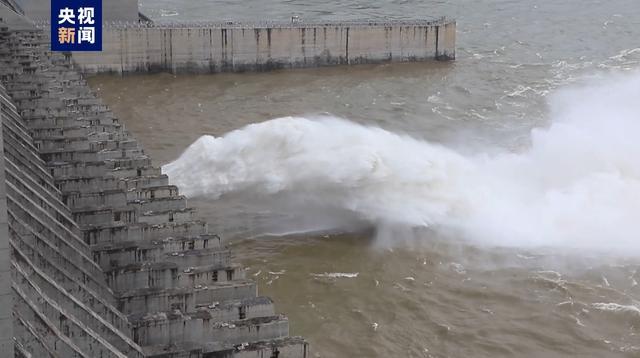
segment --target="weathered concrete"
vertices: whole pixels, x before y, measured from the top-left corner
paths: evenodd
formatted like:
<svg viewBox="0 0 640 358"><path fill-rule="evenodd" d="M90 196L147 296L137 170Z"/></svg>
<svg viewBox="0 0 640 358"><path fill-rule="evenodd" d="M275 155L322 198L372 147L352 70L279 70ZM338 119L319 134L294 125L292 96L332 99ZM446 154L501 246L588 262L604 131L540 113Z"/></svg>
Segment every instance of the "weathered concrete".
<svg viewBox="0 0 640 358"><path fill-rule="evenodd" d="M8 353L13 347L19 356L100 357L231 357L242 355L306 357L308 347L302 338L288 338L289 328L286 317L276 315L271 299L257 296L256 284L244 278L244 269L232 261L231 253L209 229L205 222L194 220L194 209L187 206L187 201L151 161L114 115L92 92L80 74L73 69L69 57L49 51L45 33L34 28L9 29L0 23L0 145L4 154L0 158L0 222L0 322L0 344Z"/></svg>
<svg viewBox="0 0 640 358"><path fill-rule="evenodd" d="M179 72L226 72L265 71L274 69L297 68L391 62L403 62L433 60L449 60L455 58L456 25L454 21L442 19L433 21L413 21L381 23L375 22L296 23L290 24L214 24L194 26L188 25L179 26L144 24L106 25L103 32L103 52L74 53L73 59L82 71L89 73L109 72L124 73L164 71Z"/></svg>
<svg viewBox="0 0 640 358"><path fill-rule="evenodd" d="M14 29L28 29L33 28L34 25L32 21L16 13L12 8L12 3L5 3L2 1L0 1L0 18L6 26L10 26Z"/></svg>
<svg viewBox="0 0 640 358"><path fill-rule="evenodd" d="M5 180L5 161L4 156L0 156L0 351L8 357L12 357L14 345L13 340L13 320L12 316L13 306L13 294L11 288L11 261L7 215L7 202L6 189L4 184ZM4 122L3 113L3 107L8 105L8 99L0 100L0 121ZM2 126L0 126L0 153L4 152L4 148ZM0 97L5 93L4 88L0 86Z"/></svg>

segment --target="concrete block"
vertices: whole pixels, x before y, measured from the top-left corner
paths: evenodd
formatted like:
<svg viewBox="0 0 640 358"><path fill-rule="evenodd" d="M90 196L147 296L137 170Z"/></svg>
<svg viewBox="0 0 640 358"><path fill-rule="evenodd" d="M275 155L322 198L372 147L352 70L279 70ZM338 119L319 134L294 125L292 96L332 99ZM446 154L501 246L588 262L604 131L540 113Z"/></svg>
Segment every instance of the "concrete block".
<svg viewBox="0 0 640 358"><path fill-rule="evenodd" d="M8 250L9 246L8 226L7 221L7 213L6 206L0 204L0 251L4 250ZM2 271L2 269L5 265L5 262L3 260L4 256L0 253L0 271Z"/></svg>
<svg viewBox="0 0 640 358"><path fill-rule="evenodd" d="M8 292L0 295L0 320L11 317L11 311L13 307L13 294L12 292ZM1 331L0 333L0 337L2 337Z"/></svg>
<svg viewBox="0 0 640 358"><path fill-rule="evenodd" d="M0 295L12 294L11 293L11 272L8 267L3 267L3 271L0 271Z"/></svg>
<svg viewBox="0 0 640 358"><path fill-rule="evenodd" d="M11 263L10 264L11 256L11 251L9 247L4 248L0 249L0 272L4 272L9 271L9 270ZM8 244L8 234L5 235L5 237Z"/></svg>
<svg viewBox="0 0 640 358"><path fill-rule="evenodd" d="M0 339L0 351L4 357L6 357L10 358L14 357L14 344L15 344L13 339L12 337L10 338ZM3 337L1 332L0 337ZM2 324L2 322L0 322L0 327Z"/></svg>

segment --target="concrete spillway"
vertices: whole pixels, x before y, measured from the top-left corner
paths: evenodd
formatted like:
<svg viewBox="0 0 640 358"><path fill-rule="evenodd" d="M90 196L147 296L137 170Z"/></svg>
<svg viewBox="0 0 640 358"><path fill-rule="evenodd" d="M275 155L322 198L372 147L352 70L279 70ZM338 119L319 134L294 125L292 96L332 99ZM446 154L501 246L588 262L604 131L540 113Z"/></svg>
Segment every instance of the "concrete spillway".
<svg viewBox="0 0 640 358"><path fill-rule="evenodd" d="M288 318L275 313L273 301L257 295L255 283L245 278L243 268L233 262L231 254L204 222L193 219L194 212L176 186L172 186L118 119L93 93L66 55L48 52L49 42L40 30L13 30L0 24L0 101L4 157L0 161L5 184L0 206L0 301L0 343L6 353L15 346L18 357L306 357L307 347L303 338L289 337Z"/></svg>

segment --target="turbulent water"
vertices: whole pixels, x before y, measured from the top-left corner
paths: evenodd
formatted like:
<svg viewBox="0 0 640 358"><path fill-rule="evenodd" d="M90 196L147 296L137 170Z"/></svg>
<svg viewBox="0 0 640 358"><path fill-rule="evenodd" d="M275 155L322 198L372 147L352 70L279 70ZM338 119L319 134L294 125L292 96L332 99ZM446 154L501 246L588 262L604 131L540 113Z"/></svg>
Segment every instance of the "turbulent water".
<svg viewBox="0 0 640 358"><path fill-rule="evenodd" d="M208 135L200 138L186 150L178 160L164 166L163 170L186 196L215 200L226 194L240 193L248 203L263 202L264 209L312 219L321 213L324 222L313 222L325 229L351 230L353 223L345 222L349 216L360 227L364 222L381 230L411 228L442 228L454 235L504 246L566 246L570 248L599 248L623 252L640 249L640 162L634 154L640 154L640 74L633 74L630 80L615 77L613 85L594 83L589 88L565 93L553 109L557 117L549 128L533 132L531 147L523 152L493 155L463 156L452 150L374 127L367 127L331 117L314 119L287 117L251 125L220 138ZM393 241L396 233L392 231L386 239Z"/></svg>
<svg viewBox="0 0 640 358"><path fill-rule="evenodd" d="M314 357L640 357L640 141L640 2L633 0L594 1L450 1L283 1L217 2L167 0L140 2L143 10L158 21L285 18L295 15L316 19L402 18L447 15L458 19L458 59L454 62L316 69L242 75L97 77L90 81L146 148L216 230L223 233L264 293L276 299L277 309L290 317L292 334L304 335L311 343Z"/></svg>

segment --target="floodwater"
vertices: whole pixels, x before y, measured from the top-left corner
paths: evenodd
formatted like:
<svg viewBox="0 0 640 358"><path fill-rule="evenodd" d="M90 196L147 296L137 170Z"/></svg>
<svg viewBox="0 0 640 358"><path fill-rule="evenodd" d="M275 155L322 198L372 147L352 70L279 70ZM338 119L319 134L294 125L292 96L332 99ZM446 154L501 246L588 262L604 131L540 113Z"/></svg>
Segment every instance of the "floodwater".
<svg viewBox="0 0 640 358"><path fill-rule="evenodd" d="M254 122L262 125L219 141L203 154L227 153L228 158L212 158L208 174L193 178L194 184L209 186L215 194L193 195L190 202L233 247L237 257L260 286L260 293L274 298L278 311L288 314L292 334L309 339L315 357L640 357L640 260L638 174L638 128L631 119L640 117L634 94L640 96L640 2L636 0L362 1L227 1L141 0L141 10L158 21L286 19L293 15L309 19L409 18L447 15L458 20L458 45L456 62L343 67L252 74L99 76L89 81L160 166L173 161L202 134L220 136ZM395 165L431 157L435 158L455 158L456 165L442 164L445 187L419 188L421 174ZM434 144L399 143L377 130L320 120L320 130L305 131L321 113L358 122ZM372 154L390 170L369 180L358 165ZM448 207L450 199L466 210L447 209L444 216L434 215L424 196ZM276 174L253 173L251 165L238 169L238 162L278 168ZM433 220L426 230L401 217ZM264 122L282 116L298 116L293 127L286 121ZM482 201L467 201L476 189L487 194ZM559 97L556 92L573 86L587 87ZM295 234L305 230L327 231L318 235ZM205 169L190 161L194 174ZM301 174L316 171L321 174L308 178ZM285 166L295 162L299 174ZM312 159L329 152L322 162ZM480 221L467 226L464 218Z"/></svg>

